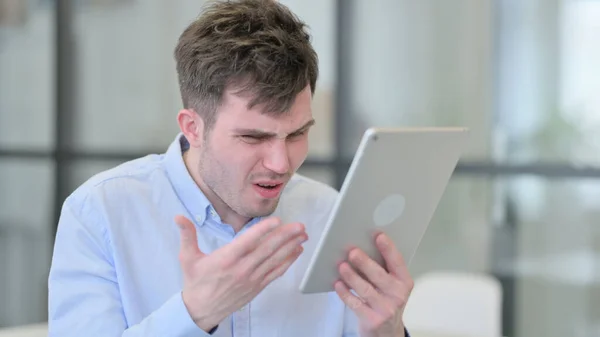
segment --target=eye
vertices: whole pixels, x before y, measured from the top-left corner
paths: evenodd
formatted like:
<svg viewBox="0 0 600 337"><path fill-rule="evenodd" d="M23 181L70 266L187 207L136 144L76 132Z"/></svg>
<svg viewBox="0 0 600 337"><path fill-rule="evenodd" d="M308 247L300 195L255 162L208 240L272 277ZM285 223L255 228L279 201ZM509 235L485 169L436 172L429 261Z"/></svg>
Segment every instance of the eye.
<svg viewBox="0 0 600 337"><path fill-rule="evenodd" d="M251 135L241 135L240 137L244 142L252 144L256 144L261 142L265 140L268 137L263 136Z"/></svg>
<svg viewBox="0 0 600 337"><path fill-rule="evenodd" d="M293 140L294 139L302 138L303 136L307 134L308 131L306 130L302 130L289 135L288 138Z"/></svg>

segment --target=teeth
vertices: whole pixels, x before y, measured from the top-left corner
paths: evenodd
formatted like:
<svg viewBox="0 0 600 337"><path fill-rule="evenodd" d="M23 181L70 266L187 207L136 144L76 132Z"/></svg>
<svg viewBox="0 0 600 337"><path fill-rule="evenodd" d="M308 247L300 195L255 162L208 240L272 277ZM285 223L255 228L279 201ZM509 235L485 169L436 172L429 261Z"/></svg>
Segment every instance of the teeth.
<svg viewBox="0 0 600 337"><path fill-rule="evenodd" d="M263 184L258 184L259 186L266 187L274 187L277 185Z"/></svg>

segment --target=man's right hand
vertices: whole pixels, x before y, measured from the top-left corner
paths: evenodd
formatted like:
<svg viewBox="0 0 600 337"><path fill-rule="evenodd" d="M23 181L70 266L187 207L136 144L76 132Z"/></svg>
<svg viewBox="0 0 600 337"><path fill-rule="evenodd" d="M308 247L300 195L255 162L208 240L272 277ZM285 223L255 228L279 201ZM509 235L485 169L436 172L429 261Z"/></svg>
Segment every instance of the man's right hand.
<svg viewBox="0 0 600 337"><path fill-rule="evenodd" d="M207 255L199 250L195 225L184 216L175 216L175 222L180 226L181 238L181 246L179 258L183 273L183 301L194 322L205 331L209 331L229 315L249 302L270 283L284 273L303 251L302 244L308 239L304 226L299 223L281 224L278 218L267 218L254 225L232 242Z"/></svg>

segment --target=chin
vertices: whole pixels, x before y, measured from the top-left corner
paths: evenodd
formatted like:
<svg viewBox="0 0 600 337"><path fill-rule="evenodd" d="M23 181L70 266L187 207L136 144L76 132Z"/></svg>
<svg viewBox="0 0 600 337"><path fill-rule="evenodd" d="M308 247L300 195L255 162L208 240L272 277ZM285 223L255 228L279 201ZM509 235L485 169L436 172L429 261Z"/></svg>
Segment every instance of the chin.
<svg viewBox="0 0 600 337"><path fill-rule="evenodd" d="M258 203L251 212L252 217L262 217L271 215L276 209L279 203L279 199L271 199L269 200L262 200L258 202Z"/></svg>

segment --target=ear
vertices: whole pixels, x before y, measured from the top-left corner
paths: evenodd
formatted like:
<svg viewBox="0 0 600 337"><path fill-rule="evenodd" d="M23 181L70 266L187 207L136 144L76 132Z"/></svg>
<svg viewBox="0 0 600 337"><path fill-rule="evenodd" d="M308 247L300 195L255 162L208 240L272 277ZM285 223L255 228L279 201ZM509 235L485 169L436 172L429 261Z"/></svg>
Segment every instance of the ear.
<svg viewBox="0 0 600 337"><path fill-rule="evenodd" d="M191 147L199 147L202 145L204 137L204 122L201 116L193 110L189 109L183 109L179 111L177 116L177 120L181 131L184 135L188 141Z"/></svg>

